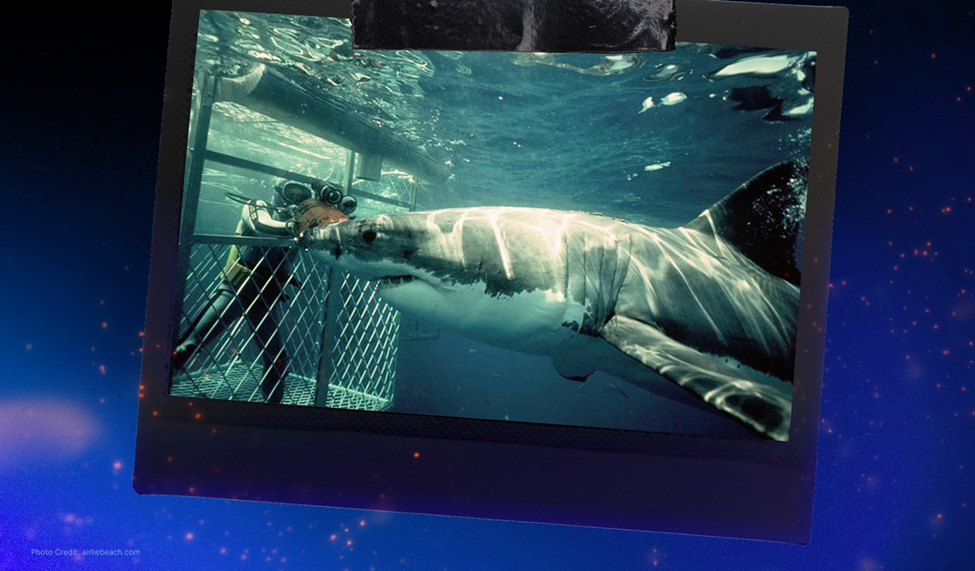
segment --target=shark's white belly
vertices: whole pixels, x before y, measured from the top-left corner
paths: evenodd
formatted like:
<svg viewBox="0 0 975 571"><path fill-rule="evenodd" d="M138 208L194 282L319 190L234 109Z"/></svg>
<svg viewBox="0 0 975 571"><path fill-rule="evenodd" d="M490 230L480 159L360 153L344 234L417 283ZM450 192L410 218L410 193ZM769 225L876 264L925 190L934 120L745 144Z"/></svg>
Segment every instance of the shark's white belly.
<svg viewBox="0 0 975 571"><path fill-rule="evenodd" d="M414 283L380 290L380 297L395 308L433 325L455 332L468 338L501 348L539 355L551 355L577 334L563 326L568 306L576 305L566 299L562 292L537 290L502 296L490 296L481 288L461 288L447 292L437 291L425 284Z"/></svg>

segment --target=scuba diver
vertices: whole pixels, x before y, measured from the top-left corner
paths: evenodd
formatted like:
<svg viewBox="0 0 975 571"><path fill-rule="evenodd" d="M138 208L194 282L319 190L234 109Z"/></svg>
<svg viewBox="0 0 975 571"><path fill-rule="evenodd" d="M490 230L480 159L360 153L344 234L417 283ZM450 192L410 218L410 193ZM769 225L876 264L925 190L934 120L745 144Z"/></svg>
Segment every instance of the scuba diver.
<svg viewBox="0 0 975 571"><path fill-rule="evenodd" d="M230 250L226 264L220 275L220 282L211 298L177 340L171 361L173 371L183 369L192 356L210 343L242 316L247 319L263 359L263 374L259 384L268 403L280 403L284 395L284 379L287 375L289 356L278 331L282 302L287 302L286 287L300 288L301 284L290 272L296 249L288 246L234 246ZM298 182L283 180L275 186L272 204L227 192L227 198L244 204L236 231L239 236L267 236L294 237L315 226L348 220L356 205L355 197L344 194L338 186L328 182L317 193L309 186Z"/></svg>

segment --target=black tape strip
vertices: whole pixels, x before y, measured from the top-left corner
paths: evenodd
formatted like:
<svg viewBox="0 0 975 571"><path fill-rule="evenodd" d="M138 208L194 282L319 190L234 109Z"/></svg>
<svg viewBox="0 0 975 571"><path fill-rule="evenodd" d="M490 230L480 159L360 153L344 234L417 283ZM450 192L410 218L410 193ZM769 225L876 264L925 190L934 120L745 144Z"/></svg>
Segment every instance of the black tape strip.
<svg viewBox="0 0 975 571"><path fill-rule="evenodd" d="M363 49L560 52L636 52L673 50L676 32L675 0L352 0L353 47Z"/></svg>

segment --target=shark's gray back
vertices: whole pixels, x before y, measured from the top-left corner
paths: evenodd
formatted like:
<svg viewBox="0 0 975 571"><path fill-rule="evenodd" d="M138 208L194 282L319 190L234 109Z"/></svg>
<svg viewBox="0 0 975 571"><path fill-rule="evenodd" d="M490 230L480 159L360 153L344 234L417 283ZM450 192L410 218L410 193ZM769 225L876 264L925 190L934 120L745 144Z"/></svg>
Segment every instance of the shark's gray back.
<svg viewBox="0 0 975 571"><path fill-rule="evenodd" d="M654 229L630 225L627 252L620 254L629 258L626 277L617 296L615 313L653 326L670 338L701 351L732 358L758 370L791 381L799 297L799 288L785 280L771 275L721 238L687 229Z"/></svg>

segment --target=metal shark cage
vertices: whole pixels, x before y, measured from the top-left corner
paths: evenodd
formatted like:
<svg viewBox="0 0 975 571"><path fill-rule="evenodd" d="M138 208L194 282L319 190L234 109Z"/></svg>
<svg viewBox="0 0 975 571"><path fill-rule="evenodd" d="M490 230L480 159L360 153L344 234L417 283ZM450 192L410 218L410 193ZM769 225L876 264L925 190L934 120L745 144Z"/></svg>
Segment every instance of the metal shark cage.
<svg viewBox="0 0 975 571"><path fill-rule="evenodd" d="M239 293L246 288L267 288L250 275L236 285L235 297L225 311L235 304L238 317L196 350L180 369L171 371L170 394L174 396L264 402L261 384L270 369L266 362L286 356L286 370L276 381L284 384L282 404L383 411L393 405L397 353L401 330L400 314L377 298L375 285L319 263L289 240L273 237L242 236L235 233L198 231L204 174L224 173L263 182L282 178L321 187L325 180L269 164L268 156L258 151L255 160L209 148L212 133L228 126L234 113L249 113L258 119L239 121L231 128L265 130L254 139L267 139L272 130L290 129L314 140L316 154L334 163L330 173L343 172L344 192L358 197L361 211L400 212L414 209L418 184L413 174L440 181L448 176L445 167L392 133L377 128L345 106L300 86L281 70L257 66L247 74L231 79L197 71L190 123L180 238L176 306L179 322L172 339L188 329L226 285L223 272L234 247L288 248L295 286L264 292L274 310L262 315ZM402 330L404 339L436 337L436 332L424 331L420 324L410 323ZM270 324L277 335L273 344L259 329ZM398 170L382 171L384 159ZM216 206L229 213L227 201Z"/></svg>

